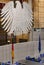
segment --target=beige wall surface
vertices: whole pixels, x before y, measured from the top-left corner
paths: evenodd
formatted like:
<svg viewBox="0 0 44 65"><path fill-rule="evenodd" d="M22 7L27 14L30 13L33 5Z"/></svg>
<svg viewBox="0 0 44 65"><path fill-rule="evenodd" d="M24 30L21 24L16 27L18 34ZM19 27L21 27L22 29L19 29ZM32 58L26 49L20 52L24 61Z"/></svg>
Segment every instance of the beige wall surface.
<svg viewBox="0 0 44 65"><path fill-rule="evenodd" d="M0 0L0 2L7 2L11 0L9 0ZM27 2L29 1L27 0L22 0Z"/></svg>
<svg viewBox="0 0 44 65"><path fill-rule="evenodd" d="M0 0L0 2L5 2L5 3L11 0Z"/></svg>
<svg viewBox="0 0 44 65"><path fill-rule="evenodd" d="M39 20L40 28L43 27L44 27L44 0L39 0Z"/></svg>
<svg viewBox="0 0 44 65"><path fill-rule="evenodd" d="M34 0L34 28L38 28L39 26L38 22L39 24L39 19L38 14L39 16L38 10L39 12L38 7L39 9L38 4L38 0Z"/></svg>
<svg viewBox="0 0 44 65"><path fill-rule="evenodd" d="M44 0L36 0L32 1L34 2L34 27L36 28L40 27L38 28L44 28Z"/></svg>

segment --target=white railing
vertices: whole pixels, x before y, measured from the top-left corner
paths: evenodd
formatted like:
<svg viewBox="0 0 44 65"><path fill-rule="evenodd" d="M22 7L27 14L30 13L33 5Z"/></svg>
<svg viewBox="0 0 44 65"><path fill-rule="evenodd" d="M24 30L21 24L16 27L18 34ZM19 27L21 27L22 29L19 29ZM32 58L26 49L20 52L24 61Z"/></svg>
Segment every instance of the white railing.
<svg viewBox="0 0 44 65"><path fill-rule="evenodd" d="M27 42L14 44L14 62L18 61L19 60L23 59L27 56L36 57L38 57L39 53L38 48L38 44L39 42L37 41L30 41L32 42ZM9 45L0 46L0 62L4 62L11 61L12 63L12 59L11 50L12 50L11 47L12 47L11 44ZM40 42L43 44L40 45L42 46L41 49L42 49L41 53L44 53L44 41Z"/></svg>

